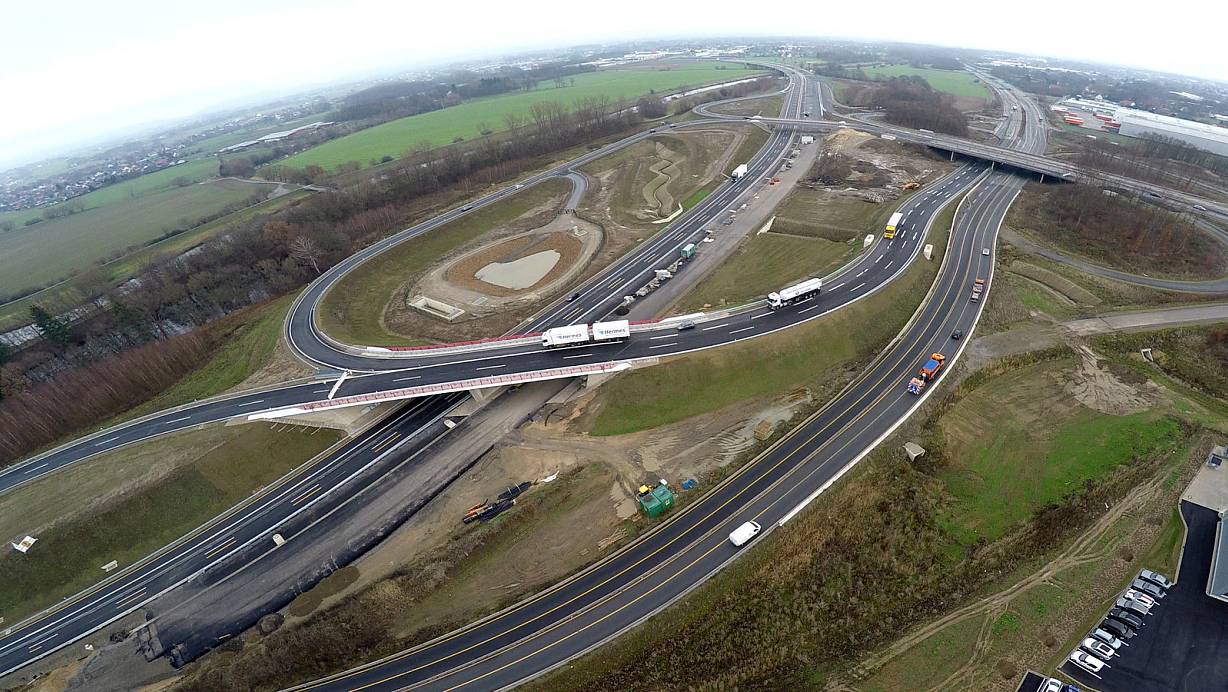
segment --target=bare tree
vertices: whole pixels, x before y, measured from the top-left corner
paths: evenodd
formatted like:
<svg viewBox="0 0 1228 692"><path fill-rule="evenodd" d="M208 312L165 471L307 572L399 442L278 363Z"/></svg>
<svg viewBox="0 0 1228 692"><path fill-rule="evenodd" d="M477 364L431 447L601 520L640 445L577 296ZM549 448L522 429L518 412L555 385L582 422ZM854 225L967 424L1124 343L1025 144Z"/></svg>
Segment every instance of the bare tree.
<svg viewBox="0 0 1228 692"><path fill-rule="evenodd" d="M299 235L291 241L288 249L291 257L300 262L305 263L309 263L319 276L321 272L318 263L321 253L317 244L310 237L303 235Z"/></svg>

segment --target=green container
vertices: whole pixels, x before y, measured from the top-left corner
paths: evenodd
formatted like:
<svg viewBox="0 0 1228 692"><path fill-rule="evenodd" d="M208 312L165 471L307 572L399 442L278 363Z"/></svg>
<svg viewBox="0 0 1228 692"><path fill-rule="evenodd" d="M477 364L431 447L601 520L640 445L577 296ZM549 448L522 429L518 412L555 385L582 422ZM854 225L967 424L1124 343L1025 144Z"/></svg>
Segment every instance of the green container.
<svg viewBox="0 0 1228 692"><path fill-rule="evenodd" d="M675 497L668 487L661 485L657 485L648 493L638 497L640 508L648 517L655 518L662 515L675 505Z"/></svg>

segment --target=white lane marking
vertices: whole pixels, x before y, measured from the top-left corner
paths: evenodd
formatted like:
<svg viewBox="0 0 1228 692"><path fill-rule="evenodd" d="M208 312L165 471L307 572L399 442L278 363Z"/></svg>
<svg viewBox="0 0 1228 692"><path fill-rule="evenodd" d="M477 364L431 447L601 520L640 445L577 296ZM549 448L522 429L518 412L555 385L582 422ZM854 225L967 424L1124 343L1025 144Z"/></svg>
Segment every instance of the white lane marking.
<svg viewBox="0 0 1228 692"><path fill-rule="evenodd" d="M590 353L586 353L584 354L580 354L563 356L563 359L570 359L588 357L594 355Z"/></svg>
<svg viewBox="0 0 1228 692"><path fill-rule="evenodd" d="M97 443L93 446L102 446L109 443L119 439L119 436L114 436L116 437L109 438Z"/></svg>
<svg viewBox="0 0 1228 692"><path fill-rule="evenodd" d="M167 425L184 421L189 420L192 416L187 416L178 418L163 422L164 425Z"/></svg>
<svg viewBox="0 0 1228 692"><path fill-rule="evenodd" d="M754 315L750 318L753 320L757 319L771 315L775 311L769 311L767 312L755 315Z"/></svg>
<svg viewBox="0 0 1228 692"><path fill-rule="evenodd" d="M409 376L411 377L406 377L395 379L394 378L393 383L413 380L422 378L420 376Z"/></svg>
<svg viewBox="0 0 1228 692"><path fill-rule="evenodd" d="M326 388L327 389L316 390L314 390L310 393L316 394L329 392L331 390Z"/></svg>
<svg viewBox="0 0 1228 692"><path fill-rule="evenodd" d="M663 335L650 337L650 340L657 340L674 337L674 335L672 334L665 334L667 335Z"/></svg>
<svg viewBox="0 0 1228 692"><path fill-rule="evenodd" d="M845 284L841 283L834 286L827 290L830 291L828 292L834 291L840 288Z"/></svg>
<svg viewBox="0 0 1228 692"><path fill-rule="evenodd" d="M868 268L864 269L855 276L860 277L865 274L868 270Z"/></svg>
<svg viewBox="0 0 1228 692"><path fill-rule="evenodd" d="M891 267L893 265L894 261L893 259L886 264L884 268L886 269Z"/></svg>
<svg viewBox="0 0 1228 692"><path fill-rule="evenodd" d="M651 346L648 348L653 349L662 348L672 346L676 346L678 342L672 342L670 343L660 344Z"/></svg>
<svg viewBox="0 0 1228 692"><path fill-rule="evenodd" d="M700 331L708 331L721 328L728 326L727 322L726 323L718 324L710 327L704 328Z"/></svg>
<svg viewBox="0 0 1228 692"><path fill-rule="evenodd" d="M256 400L248 402L241 404L238 405L240 406L250 406L265 402L263 401L265 400L261 399L260 400Z"/></svg>
<svg viewBox="0 0 1228 692"><path fill-rule="evenodd" d="M505 367L505 364L498 364L496 365L486 366L474 368L478 371L484 370L500 368Z"/></svg>
<svg viewBox="0 0 1228 692"><path fill-rule="evenodd" d="M24 471L27 475L45 467L49 466L49 462L47 462Z"/></svg>
<svg viewBox="0 0 1228 692"><path fill-rule="evenodd" d="M734 334L747 331L754 329L754 326L749 326L751 327L747 327L735 330L731 330L728 334Z"/></svg>
<svg viewBox="0 0 1228 692"><path fill-rule="evenodd" d="M864 282L851 289L851 291L855 292L859 290L865 286L866 285Z"/></svg>

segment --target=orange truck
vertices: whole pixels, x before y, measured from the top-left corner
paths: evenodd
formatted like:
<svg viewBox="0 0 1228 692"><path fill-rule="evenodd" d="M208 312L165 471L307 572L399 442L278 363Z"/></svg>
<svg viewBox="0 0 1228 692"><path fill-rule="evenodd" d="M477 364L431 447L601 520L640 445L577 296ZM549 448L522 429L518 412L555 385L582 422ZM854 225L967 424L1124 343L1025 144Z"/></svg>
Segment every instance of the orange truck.
<svg viewBox="0 0 1228 692"><path fill-rule="evenodd" d="M945 363L945 355L936 352L931 354L930 358L922 367L919 372L920 377L927 382L935 379Z"/></svg>

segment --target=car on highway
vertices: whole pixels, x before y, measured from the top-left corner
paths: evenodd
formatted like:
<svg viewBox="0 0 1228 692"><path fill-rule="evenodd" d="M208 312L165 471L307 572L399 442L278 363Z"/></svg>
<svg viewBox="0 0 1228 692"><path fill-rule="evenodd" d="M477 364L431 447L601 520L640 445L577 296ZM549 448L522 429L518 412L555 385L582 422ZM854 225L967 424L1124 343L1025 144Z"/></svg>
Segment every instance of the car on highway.
<svg viewBox="0 0 1228 692"><path fill-rule="evenodd" d="M472 205L466 205L461 208L462 211L468 212L466 211L470 211L475 207Z"/></svg>
<svg viewBox="0 0 1228 692"><path fill-rule="evenodd" d="M523 183L519 183L514 186L515 189L521 189L525 186L524 185Z"/></svg>
<svg viewBox="0 0 1228 692"><path fill-rule="evenodd" d="M761 527L756 521L747 521L742 524L729 535L730 542L736 547L742 547L760 532Z"/></svg>
<svg viewBox="0 0 1228 692"><path fill-rule="evenodd" d="M576 292L574 293L568 297L567 301L570 302L577 300L580 296L580 292Z"/></svg>
<svg viewBox="0 0 1228 692"><path fill-rule="evenodd" d="M1150 608L1154 608L1158 601L1150 595L1131 589L1127 589L1123 597L1143 603Z"/></svg>
<svg viewBox="0 0 1228 692"><path fill-rule="evenodd" d="M1198 204L1193 204L1192 208L1199 211L1207 211L1207 208L1205 206Z"/></svg>
<svg viewBox="0 0 1228 692"><path fill-rule="evenodd" d="M957 329L951 333L951 339L956 340L960 340L964 334L963 330Z"/></svg>
<svg viewBox="0 0 1228 692"><path fill-rule="evenodd" d="M1089 634L1091 636L1099 640L1114 649L1118 649L1122 646L1122 641L1109 632L1103 629L1098 627Z"/></svg>
<svg viewBox="0 0 1228 692"><path fill-rule="evenodd" d="M1142 621L1140 617L1130 612L1119 607L1115 607L1109 611L1108 616L1113 619L1120 621L1132 628L1136 630L1142 627Z"/></svg>
<svg viewBox="0 0 1228 692"><path fill-rule="evenodd" d="M985 256L989 256L990 254L990 249L988 248L983 248L982 251L982 255Z"/></svg>
<svg viewBox="0 0 1228 692"><path fill-rule="evenodd" d="M1119 639L1128 639L1132 637L1136 634L1129 626L1119 621L1106 617L1100 624L1098 629L1103 630L1112 634Z"/></svg>
<svg viewBox="0 0 1228 692"><path fill-rule="evenodd" d="M1075 650L1069 656L1069 660L1076 665L1092 673L1098 673L1105 665L1103 661L1083 651Z"/></svg>
<svg viewBox="0 0 1228 692"><path fill-rule="evenodd" d="M1102 660L1108 660L1115 654L1115 650L1107 644L1093 637L1088 637L1082 641L1081 646L1084 650Z"/></svg>
<svg viewBox="0 0 1228 692"><path fill-rule="evenodd" d="M684 321L677 325L677 331L681 331L694 329L696 326L695 322L691 321Z"/></svg>
<svg viewBox="0 0 1228 692"><path fill-rule="evenodd" d="M1139 573L1139 578L1166 590L1172 587L1173 583L1161 574L1145 569Z"/></svg>
<svg viewBox="0 0 1228 692"><path fill-rule="evenodd" d="M1155 599L1163 598L1166 593L1164 589L1150 582L1140 579L1135 579L1131 584L1129 588L1146 594Z"/></svg>

